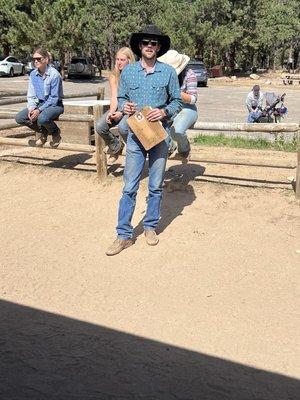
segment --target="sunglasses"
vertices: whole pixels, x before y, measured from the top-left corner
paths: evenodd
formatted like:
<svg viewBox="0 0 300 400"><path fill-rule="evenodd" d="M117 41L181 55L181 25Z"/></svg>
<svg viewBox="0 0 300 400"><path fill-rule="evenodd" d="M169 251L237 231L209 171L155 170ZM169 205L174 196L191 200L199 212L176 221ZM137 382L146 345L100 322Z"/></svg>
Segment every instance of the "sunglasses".
<svg viewBox="0 0 300 400"><path fill-rule="evenodd" d="M44 58L42 57L33 57L33 59L34 61L41 62L41 60Z"/></svg>
<svg viewBox="0 0 300 400"><path fill-rule="evenodd" d="M158 45L159 42L157 40L143 39L142 41L141 39L141 44L144 46L148 46L150 43L152 47L153 45L153 47Z"/></svg>

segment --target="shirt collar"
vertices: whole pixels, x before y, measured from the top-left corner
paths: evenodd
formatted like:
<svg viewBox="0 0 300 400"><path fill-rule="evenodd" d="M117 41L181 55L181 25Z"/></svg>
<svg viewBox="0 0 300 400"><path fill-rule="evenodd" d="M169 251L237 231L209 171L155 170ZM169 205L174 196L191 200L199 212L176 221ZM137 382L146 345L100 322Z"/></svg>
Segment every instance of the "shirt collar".
<svg viewBox="0 0 300 400"><path fill-rule="evenodd" d="M45 75L49 76L50 74L50 67L51 66L47 65L44 75ZM39 72L37 68L36 69L35 74L41 76L42 76Z"/></svg>
<svg viewBox="0 0 300 400"><path fill-rule="evenodd" d="M162 68L161 70L162 63L157 60L156 61L153 67L149 73L160 72L161 72ZM139 65L139 71L142 71L146 69L142 66L141 61L140 59L138 63Z"/></svg>

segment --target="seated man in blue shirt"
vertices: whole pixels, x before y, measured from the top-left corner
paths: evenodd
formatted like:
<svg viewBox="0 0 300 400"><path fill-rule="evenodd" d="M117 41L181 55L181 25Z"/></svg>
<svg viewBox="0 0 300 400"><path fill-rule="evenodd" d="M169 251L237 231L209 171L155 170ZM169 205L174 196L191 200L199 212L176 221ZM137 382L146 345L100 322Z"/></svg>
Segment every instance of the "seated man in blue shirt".
<svg viewBox="0 0 300 400"><path fill-rule="evenodd" d="M27 108L22 110L17 114L15 119L18 124L27 126L40 135L36 141L36 146L42 146L46 143L48 134L52 135L52 140L49 144L53 147L57 147L61 141L60 130L54 121L58 116L64 112L62 98L63 100L62 78L58 71L53 67L49 65L49 52L41 48L39 48L34 51L33 57L35 69L30 73L28 90L27 95Z"/></svg>
<svg viewBox="0 0 300 400"><path fill-rule="evenodd" d="M145 106L149 106L153 108L147 115L148 121L162 121L164 128L168 130L168 119L178 112L181 107L181 95L177 75L174 68L166 64L157 61L157 57L162 55L170 49L170 38L162 33L155 25L148 25L140 32L132 34L130 41L130 47L135 54L140 57L140 61L130 64L124 68L120 79L118 97L118 109L127 115L131 115L140 110ZM162 187L166 163L168 155L168 138L146 151L134 133L129 130L126 149L126 157L124 173L124 186L122 196L120 200L117 230L117 238L105 253L110 256L117 254L133 244L133 227L131 222L136 202L136 197L143 168L148 154L149 161L149 177L146 215L143 220L144 232L147 244L153 246L159 241L155 231L160 217L160 209L162 197Z"/></svg>

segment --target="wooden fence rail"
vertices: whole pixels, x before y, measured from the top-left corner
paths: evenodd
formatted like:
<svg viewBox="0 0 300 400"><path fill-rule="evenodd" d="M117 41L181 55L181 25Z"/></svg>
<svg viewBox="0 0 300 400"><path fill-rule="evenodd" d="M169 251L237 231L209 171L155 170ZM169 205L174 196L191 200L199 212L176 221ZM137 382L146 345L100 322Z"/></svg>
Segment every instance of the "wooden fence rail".
<svg viewBox="0 0 300 400"><path fill-rule="evenodd" d="M56 148L54 149L58 150L62 150L78 152L83 152L90 153L95 152L95 146L89 145L79 144L67 143L63 142ZM25 147L24 146L36 147L35 144L35 140L31 139L11 138L4 137L0 137L0 145L9 145ZM43 148L52 149L53 149L48 142L43 145Z"/></svg>
<svg viewBox="0 0 300 400"><path fill-rule="evenodd" d="M236 123L226 122L222 123L218 122L196 122L192 129L199 131L227 131L250 132L297 132L299 129L299 124L295 123L266 123L262 124Z"/></svg>
<svg viewBox="0 0 300 400"><path fill-rule="evenodd" d="M92 115L87 114L82 115L78 114L61 114L58 119L58 120L62 121L77 122L93 122L94 120L94 116ZM13 111L1 111L1 108L0 110L0 119L14 119L17 114L17 112Z"/></svg>
<svg viewBox="0 0 300 400"><path fill-rule="evenodd" d="M267 124L226 123L209 123L197 122L192 129L200 132L213 131L220 130L218 131L259 132L294 132L297 136L298 146L297 159L296 182L295 186L296 198L300 200L300 129L299 124L293 123ZM107 171L106 156L104 153L104 142L99 135L95 135L95 146L74 144L62 142L57 149L62 150L85 152L96 152L96 158L97 174L100 180L105 180L107 176ZM93 115L62 114L59 118L60 121L94 122L94 128L96 133L96 122L101 115L102 109L101 105L93 106ZM25 139L7 138L0 138L0 144L23 146L29 145L34 147L34 141ZM15 112L7 111L2 111L0 114L0 119L13 119L16 114ZM192 161L204 161L200 158L192 155ZM47 144L43 147L50 148L52 147ZM226 160L226 162L230 162L230 160Z"/></svg>
<svg viewBox="0 0 300 400"><path fill-rule="evenodd" d="M0 91L0 106L12 104L16 104L23 103L27 102L27 91L22 90L18 91L14 90L15 91ZM86 91L79 93L69 93L64 95L64 99L71 98L76 98L89 97L96 96L98 100L103 99L104 99L104 87L99 87L96 89L91 91ZM2 100L1 97L6 97ZM12 98L6 98L9 97L12 96Z"/></svg>

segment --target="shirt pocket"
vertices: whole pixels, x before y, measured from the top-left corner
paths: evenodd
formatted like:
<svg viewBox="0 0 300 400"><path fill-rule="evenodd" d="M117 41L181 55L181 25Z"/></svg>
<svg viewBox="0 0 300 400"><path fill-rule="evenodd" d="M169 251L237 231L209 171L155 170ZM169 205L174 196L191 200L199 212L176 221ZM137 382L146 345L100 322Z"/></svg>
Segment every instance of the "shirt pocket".
<svg viewBox="0 0 300 400"><path fill-rule="evenodd" d="M132 93L137 93L140 87L138 84L133 84L129 86L129 92Z"/></svg>
<svg viewBox="0 0 300 400"><path fill-rule="evenodd" d="M160 95L166 93L167 93L167 85L162 83L155 83L157 84L152 84L152 85L151 89L154 94Z"/></svg>
<svg viewBox="0 0 300 400"><path fill-rule="evenodd" d="M49 97L51 89L51 85L50 82L45 82L44 85L44 95L46 99Z"/></svg>

